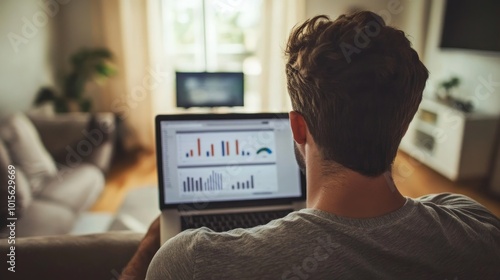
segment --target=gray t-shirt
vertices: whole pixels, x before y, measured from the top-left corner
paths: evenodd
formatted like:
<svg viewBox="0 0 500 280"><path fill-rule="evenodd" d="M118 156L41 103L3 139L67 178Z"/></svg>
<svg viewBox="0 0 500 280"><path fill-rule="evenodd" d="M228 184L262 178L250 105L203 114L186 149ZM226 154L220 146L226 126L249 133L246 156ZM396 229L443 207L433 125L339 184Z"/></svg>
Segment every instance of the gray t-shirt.
<svg viewBox="0 0 500 280"><path fill-rule="evenodd" d="M155 256L148 270L147 279L347 279L438 279L442 280L483 279L500 279L500 220L476 202L464 196L453 194L429 195L418 199L407 198L405 205L396 211L376 218L356 219L341 217L315 209L305 209L292 213L281 219L275 220L265 225L249 229L237 229L226 232L217 233L205 228L184 231L164 244Z"/></svg>

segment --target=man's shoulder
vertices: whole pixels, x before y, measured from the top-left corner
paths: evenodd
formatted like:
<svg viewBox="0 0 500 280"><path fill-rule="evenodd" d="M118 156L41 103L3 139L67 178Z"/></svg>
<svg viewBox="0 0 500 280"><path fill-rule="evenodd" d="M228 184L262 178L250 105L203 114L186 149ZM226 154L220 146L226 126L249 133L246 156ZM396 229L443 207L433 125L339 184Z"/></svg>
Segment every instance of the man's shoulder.
<svg viewBox="0 0 500 280"><path fill-rule="evenodd" d="M462 221L470 225L494 227L500 232L500 219L493 214L485 207L476 201L469 197L461 194L445 193L438 194L434 194L424 196L414 199L426 207L429 211L433 211L437 214L446 215L454 219Z"/></svg>
<svg viewBox="0 0 500 280"><path fill-rule="evenodd" d="M163 244L155 256L148 271L149 279L156 279L157 277L169 279L192 279L196 267L202 267L209 270L213 267L217 267L216 262L230 262L241 258L242 252L251 252L251 256L270 256L271 250L276 250L276 246L280 244L277 240L283 241L283 239L292 240L296 234L287 230L287 220L279 219L265 225L246 229L240 228L224 232L217 232L205 227L186 230L180 233ZM213 271L210 273L217 273Z"/></svg>
<svg viewBox="0 0 500 280"><path fill-rule="evenodd" d="M457 209L478 211L478 212L482 213L484 212L492 215L490 211L489 211L482 205L476 201L469 197L461 194L451 193L441 193L437 194L432 194L423 196L415 199L415 200L424 204L424 205L433 204L451 209Z"/></svg>
<svg viewBox="0 0 500 280"><path fill-rule="evenodd" d="M483 207L480 204L471 198L467 196L461 194L445 192L444 193L432 194L422 196L418 198L416 198L416 200L421 201L431 201L437 203L448 205L477 205Z"/></svg>
<svg viewBox="0 0 500 280"><path fill-rule="evenodd" d="M223 232L217 232L205 227L186 230L180 233L168 241L164 246L175 247L186 247L195 248L200 251L207 250L216 250L227 247L226 250L230 250L230 248L241 248L241 246L246 246L250 244L253 246L260 243L273 242L277 240L291 240L302 237L301 232L302 228L309 224L306 220L304 213L296 211L283 218L274 220L267 224L251 228L239 228ZM290 230L291 227L295 230Z"/></svg>

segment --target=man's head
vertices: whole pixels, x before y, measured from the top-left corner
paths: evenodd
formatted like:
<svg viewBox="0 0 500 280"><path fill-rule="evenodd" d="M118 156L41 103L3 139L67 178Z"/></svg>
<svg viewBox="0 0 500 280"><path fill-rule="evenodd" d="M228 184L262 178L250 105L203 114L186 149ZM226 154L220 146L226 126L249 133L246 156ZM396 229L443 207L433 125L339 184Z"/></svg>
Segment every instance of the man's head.
<svg viewBox="0 0 500 280"><path fill-rule="evenodd" d="M372 12L358 12L351 15L343 15L333 22L327 16L317 16L296 27L290 35L286 51L287 59L286 70L288 91L291 98L293 109L302 116L323 160L327 163L335 163L366 176L377 176L389 170L396 155L399 144L420 103L428 72L402 31L386 26L382 18Z"/></svg>

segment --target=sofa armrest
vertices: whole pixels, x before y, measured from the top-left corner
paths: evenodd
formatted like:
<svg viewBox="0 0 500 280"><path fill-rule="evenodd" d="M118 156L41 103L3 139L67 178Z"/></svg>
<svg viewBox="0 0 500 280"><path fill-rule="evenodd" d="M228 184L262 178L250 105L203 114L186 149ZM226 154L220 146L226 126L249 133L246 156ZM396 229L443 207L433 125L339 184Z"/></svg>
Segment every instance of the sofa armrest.
<svg viewBox="0 0 500 280"><path fill-rule="evenodd" d="M75 236L68 235L43 237L17 238L15 245L15 273L9 272L4 265L0 273L0 279L14 279L8 276L18 279L106 279L118 279L121 272L135 252L144 234L125 231L126 232L113 232L98 234ZM1 239L0 244L2 255L2 259L6 258L11 246L6 239ZM5 259L2 264L9 266Z"/></svg>
<svg viewBox="0 0 500 280"><path fill-rule="evenodd" d="M45 147L57 163L59 167L74 167L83 162L87 162L96 165L104 172L108 171L113 154L116 139L115 116L113 113L97 113L93 114L85 113L70 113L66 114L60 114L53 116L29 116L35 126Z"/></svg>

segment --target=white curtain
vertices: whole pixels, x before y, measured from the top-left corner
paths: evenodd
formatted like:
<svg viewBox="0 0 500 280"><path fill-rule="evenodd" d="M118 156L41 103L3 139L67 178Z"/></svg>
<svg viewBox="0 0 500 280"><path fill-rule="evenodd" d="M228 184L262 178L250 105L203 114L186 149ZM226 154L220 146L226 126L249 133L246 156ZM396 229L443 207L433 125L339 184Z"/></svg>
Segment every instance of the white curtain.
<svg viewBox="0 0 500 280"><path fill-rule="evenodd" d="M263 41L262 48L259 55L262 66L261 80L260 84L261 88L261 110L270 112L287 111L291 109L286 87L285 65L284 52L286 45L287 39L292 28L305 20L306 4L306 0L267 0L263 2L263 21L261 33Z"/></svg>
<svg viewBox="0 0 500 280"><path fill-rule="evenodd" d="M124 144L127 149L141 148L152 151L154 147L154 123L153 96L166 80L166 76L158 63L153 62L159 52L156 35L157 30L150 26L160 26L159 0L136 1L120 0L92 0L93 12L95 16L93 23L94 36L101 45L111 50L115 57L114 61L119 74L108 82L102 93L99 107L103 110L111 111L117 113L124 124L125 130L123 137Z"/></svg>

